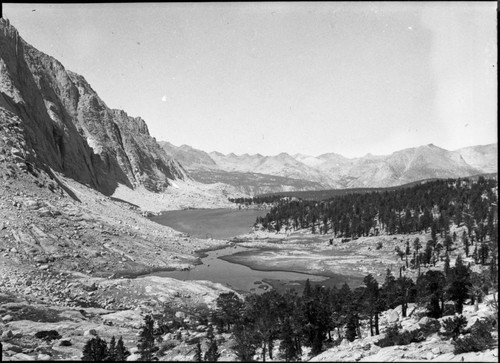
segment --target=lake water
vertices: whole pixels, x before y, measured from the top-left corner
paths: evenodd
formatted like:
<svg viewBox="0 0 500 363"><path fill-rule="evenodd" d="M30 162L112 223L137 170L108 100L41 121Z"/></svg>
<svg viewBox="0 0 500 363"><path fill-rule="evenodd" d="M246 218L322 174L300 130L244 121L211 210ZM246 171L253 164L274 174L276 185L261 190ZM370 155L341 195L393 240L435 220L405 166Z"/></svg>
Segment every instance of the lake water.
<svg viewBox="0 0 500 363"><path fill-rule="evenodd" d="M219 257L231 255L243 251L254 251L258 254L259 248L251 249L239 246L207 252L207 256L202 259L203 264L199 265L188 271L165 271L153 273L153 275L175 278L181 280L206 280L223 284L239 291L262 293L271 287L270 282L276 288L284 289L292 287L301 292L306 279L329 286L335 285L339 286L346 281L346 277L331 278L323 276L306 274L289 271L273 271L271 266L265 271L253 269L244 265L223 260ZM194 237L202 238L229 239L249 232L258 216L263 216L268 212L264 210L207 209L206 209L169 211L149 219L156 222L173 228Z"/></svg>
<svg viewBox="0 0 500 363"><path fill-rule="evenodd" d="M201 238L230 239L236 236L250 232L258 216L264 216L268 210L256 210L250 209L246 210L228 209L193 209L187 210L167 211L157 216L151 217L150 219L160 224L168 226L178 231L186 233L193 237Z"/></svg>
<svg viewBox="0 0 500 363"><path fill-rule="evenodd" d="M285 271L263 271L255 270L243 265L229 262L219 258L219 257L243 251L258 251L258 249L252 249L236 246L236 247L207 252L208 256L202 259L203 264L199 265L188 271L165 271L153 273L157 276L171 277L181 280L207 280L220 283L239 291L253 292L257 293L265 291L270 288L270 284L262 280L267 279L278 280L290 286L298 285L297 281L303 282L307 279L318 282L328 280L328 277L304 274Z"/></svg>

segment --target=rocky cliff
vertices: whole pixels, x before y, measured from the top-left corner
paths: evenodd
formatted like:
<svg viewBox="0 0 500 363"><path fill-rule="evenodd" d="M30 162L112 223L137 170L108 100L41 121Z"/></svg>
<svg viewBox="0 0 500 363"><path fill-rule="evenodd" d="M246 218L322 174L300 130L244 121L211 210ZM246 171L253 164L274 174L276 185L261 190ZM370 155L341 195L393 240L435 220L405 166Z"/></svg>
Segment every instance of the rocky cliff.
<svg viewBox="0 0 500 363"><path fill-rule="evenodd" d="M150 135L146 123L141 118L128 116L124 111L109 109L83 77L65 69L63 65L55 59L39 51L25 42L8 20L0 19L0 106L2 121L8 120L15 135L3 136L3 144L8 143L9 151L13 147L18 155L19 164L33 165L46 170L50 168L108 195L112 194L119 183L134 188L140 185L151 191L162 191L170 185L172 180L189 178L182 166L162 149Z"/></svg>

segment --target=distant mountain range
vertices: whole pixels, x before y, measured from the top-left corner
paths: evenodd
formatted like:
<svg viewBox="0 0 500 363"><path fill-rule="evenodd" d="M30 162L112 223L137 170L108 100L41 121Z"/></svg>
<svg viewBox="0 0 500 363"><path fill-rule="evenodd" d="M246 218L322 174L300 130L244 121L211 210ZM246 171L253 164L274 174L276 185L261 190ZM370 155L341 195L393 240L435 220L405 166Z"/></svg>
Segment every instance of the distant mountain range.
<svg viewBox="0 0 500 363"><path fill-rule="evenodd" d="M225 155L218 152L208 153L186 145L178 147L166 142L159 142L160 146L170 155L181 163L193 179L206 183L220 182L235 186L242 192L254 194L299 190L316 190L334 188L387 187L401 185L420 180L434 178L452 178L469 176L486 173L496 173L498 169L497 144L473 146L450 151L431 144L397 151L389 155L367 155L357 158L348 158L338 154L330 153L314 156L299 154L292 155L282 153L275 156L251 155L247 154L237 155L232 153Z"/></svg>

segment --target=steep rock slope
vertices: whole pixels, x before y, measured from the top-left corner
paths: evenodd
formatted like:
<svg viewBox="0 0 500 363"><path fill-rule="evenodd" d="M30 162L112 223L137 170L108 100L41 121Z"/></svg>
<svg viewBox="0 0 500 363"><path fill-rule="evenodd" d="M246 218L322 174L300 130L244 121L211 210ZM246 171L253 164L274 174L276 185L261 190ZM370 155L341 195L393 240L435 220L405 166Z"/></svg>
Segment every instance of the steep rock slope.
<svg viewBox="0 0 500 363"><path fill-rule="evenodd" d="M165 151L169 155L170 155L178 161L188 170L200 168L212 168L216 167L215 161L211 158L209 154L203 151L199 150L187 145L182 145L178 147L166 141L159 141L158 143Z"/></svg>
<svg viewBox="0 0 500 363"><path fill-rule="evenodd" d="M65 69L63 65L55 59L37 50L25 42L8 20L0 19L0 108L12 118L16 118L23 143L21 152L23 158L28 162L43 168L51 168L109 195L113 193L119 183L133 188L141 184L151 191L161 191L170 185L170 180L189 178L179 163L168 156L150 135L147 127L143 119L130 117L123 111L109 109L83 77Z"/></svg>

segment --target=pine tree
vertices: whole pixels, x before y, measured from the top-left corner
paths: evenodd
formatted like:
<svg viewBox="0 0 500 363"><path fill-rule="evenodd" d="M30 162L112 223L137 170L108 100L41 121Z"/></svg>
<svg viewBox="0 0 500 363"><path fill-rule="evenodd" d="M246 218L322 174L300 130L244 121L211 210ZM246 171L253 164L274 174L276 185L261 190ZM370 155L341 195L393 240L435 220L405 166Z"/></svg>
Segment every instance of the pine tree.
<svg viewBox="0 0 500 363"><path fill-rule="evenodd" d="M355 339L357 334L356 331L357 326L356 322L356 318L354 314L349 314L346 326L346 332L345 330L346 338L346 339L350 341L351 343Z"/></svg>
<svg viewBox="0 0 500 363"><path fill-rule="evenodd" d="M106 341L97 336L87 341L83 349L83 353L82 358L83 361L104 361L107 356L107 345Z"/></svg>
<svg viewBox="0 0 500 363"><path fill-rule="evenodd" d="M470 243L469 245L469 240L467 236L468 235L464 235L463 240L465 253L467 258L468 257L469 257L470 250L469 249Z"/></svg>
<svg viewBox="0 0 500 363"><path fill-rule="evenodd" d="M243 301L233 292L227 293L221 293L217 299L215 304L217 304L215 321L219 321L222 326L222 331L224 331L224 327L228 326L227 327L227 331L230 331L231 326L239 320L241 316L241 311L244 305Z"/></svg>
<svg viewBox="0 0 500 363"><path fill-rule="evenodd" d="M258 340L251 324L244 324L240 322L235 324L233 329L234 341L235 342L232 348L236 355L239 360L244 362L248 362L252 361L258 345Z"/></svg>
<svg viewBox="0 0 500 363"><path fill-rule="evenodd" d="M153 331L154 325L154 321L150 315L146 315L144 323L141 330L140 335L138 347L139 353L141 356L141 360L146 361L151 361L153 357L154 347L155 349L154 342L154 335Z"/></svg>
<svg viewBox="0 0 500 363"><path fill-rule="evenodd" d="M490 277L493 284L496 284L498 279L498 272L496 260L497 259L495 255L493 255L490 265L489 272L490 270Z"/></svg>
<svg viewBox="0 0 500 363"><path fill-rule="evenodd" d="M469 269L463 263L461 255L458 255L456 261L455 266L451 272L450 277L451 281L448 286L447 291L450 300L454 301L455 307L457 313L461 314L463 310L463 305L465 301L468 297L468 291L471 286Z"/></svg>
<svg viewBox="0 0 500 363"><path fill-rule="evenodd" d="M473 258L475 263L477 264L479 260L479 257L477 245L476 243L472 256Z"/></svg>
<svg viewBox="0 0 500 363"><path fill-rule="evenodd" d="M292 332L293 331L291 322L290 321L291 317L285 320L281 329L281 335L280 333L281 342L279 348L280 354L280 358L285 360L287 362L293 361L297 361L300 355L299 355Z"/></svg>
<svg viewBox="0 0 500 363"><path fill-rule="evenodd" d="M444 304L444 288L446 284L446 280L443 274L439 271L429 270L429 271L417 278L417 289L418 301L426 306L427 310L427 316L439 319L442 315Z"/></svg>
<svg viewBox="0 0 500 363"><path fill-rule="evenodd" d="M449 252L453 243L453 238L448 235L446 235L444 241L444 246L446 250L446 252Z"/></svg>
<svg viewBox="0 0 500 363"><path fill-rule="evenodd" d="M304 286L303 295L301 295L305 298L310 298L312 294L312 290L311 286L310 281L308 278L305 283L305 288Z"/></svg>
<svg viewBox="0 0 500 363"><path fill-rule="evenodd" d="M489 248L487 244L483 242L484 243L481 243L479 250L479 257L482 265L485 265L488 258L489 252Z"/></svg>
<svg viewBox="0 0 500 363"><path fill-rule="evenodd" d="M379 287L378 283L374 277L369 273L363 280L366 286L363 296L364 303L365 307L365 311L369 317L370 329L370 333L372 337L374 335L373 328L375 328L375 334L379 335L378 319L378 315L381 310L382 300L379 296ZM373 322L373 318L375 318L375 325Z"/></svg>
<svg viewBox="0 0 500 363"><path fill-rule="evenodd" d="M116 361L116 345L115 336L112 336L112 337L109 344L108 353L106 359L108 361Z"/></svg>
<svg viewBox="0 0 500 363"><path fill-rule="evenodd" d="M448 253L446 252L445 258L444 269L444 273L446 277L448 277L450 273L450 259Z"/></svg>
<svg viewBox="0 0 500 363"><path fill-rule="evenodd" d="M115 355L116 361L125 361L126 359L130 354L130 352L125 348L122 337L121 335L117 343L116 348Z"/></svg>

